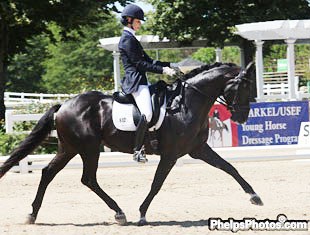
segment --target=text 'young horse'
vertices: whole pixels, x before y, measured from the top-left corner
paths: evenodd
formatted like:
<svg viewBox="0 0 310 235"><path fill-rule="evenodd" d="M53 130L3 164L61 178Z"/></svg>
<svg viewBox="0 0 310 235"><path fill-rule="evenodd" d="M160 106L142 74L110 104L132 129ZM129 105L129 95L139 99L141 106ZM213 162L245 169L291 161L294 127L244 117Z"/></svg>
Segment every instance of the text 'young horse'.
<svg viewBox="0 0 310 235"><path fill-rule="evenodd" d="M242 178L234 167L223 159L207 145L208 133L208 113L216 99L221 96L232 115L231 119L241 124L247 120L249 111L250 83L248 70L243 71L237 65L216 63L212 65L207 65L192 71L183 78L183 96L178 110L173 112L167 112L164 120L157 134L159 142L160 161L149 193L140 207L140 217L139 226L147 223L145 217L148 208L151 202L160 189L170 171L180 157L189 154L192 158L199 159L230 174L241 186L245 192L250 194L252 204L262 205L262 201L249 184ZM44 114L28 137L13 152L10 157L0 168L0 178L17 163L33 151L48 135L54 126L53 116L57 111L56 120L56 128L58 135L58 151L55 157L42 171L42 176L35 199L32 204L33 210L28 219L28 223L34 223L37 217L47 187L56 175L75 155L80 154L83 164L82 183L96 193L110 208L116 212L115 218L121 224L126 223L126 218L118 204L101 189L97 182L96 173L98 167L99 149L102 144L120 152L133 153L135 132L117 130L113 124L111 114L113 98L100 92L88 92L79 95L67 101L63 104L54 106ZM152 153L152 148L146 138L145 143L147 153Z"/></svg>

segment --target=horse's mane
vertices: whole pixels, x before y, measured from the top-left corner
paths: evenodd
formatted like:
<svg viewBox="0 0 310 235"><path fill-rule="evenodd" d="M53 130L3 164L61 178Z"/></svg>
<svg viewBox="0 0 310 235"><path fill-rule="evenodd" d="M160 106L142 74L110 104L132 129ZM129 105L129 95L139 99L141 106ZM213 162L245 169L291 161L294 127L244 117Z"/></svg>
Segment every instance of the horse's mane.
<svg viewBox="0 0 310 235"><path fill-rule="evenodd" d="M215 68L223 66L236 67L237 65L233 63L224 63L216 62L212 64L202 65L202 66L192 70L188 73L184 75L184 76L186 80L190 78L194 77L204 71L205 71Z"/></svg>

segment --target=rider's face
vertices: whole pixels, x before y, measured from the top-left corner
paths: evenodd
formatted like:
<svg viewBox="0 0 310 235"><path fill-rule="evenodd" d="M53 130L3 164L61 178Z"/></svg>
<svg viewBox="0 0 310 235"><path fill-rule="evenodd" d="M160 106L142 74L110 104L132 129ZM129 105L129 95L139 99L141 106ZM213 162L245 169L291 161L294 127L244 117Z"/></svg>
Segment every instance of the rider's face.
<svg viewBox="0 0 310 235"><path fill-rule="evenodd" d="M132 25L132 26L135 31L138 31L140 29L141 25L141 21L138 19L134 19Z"/></svg>

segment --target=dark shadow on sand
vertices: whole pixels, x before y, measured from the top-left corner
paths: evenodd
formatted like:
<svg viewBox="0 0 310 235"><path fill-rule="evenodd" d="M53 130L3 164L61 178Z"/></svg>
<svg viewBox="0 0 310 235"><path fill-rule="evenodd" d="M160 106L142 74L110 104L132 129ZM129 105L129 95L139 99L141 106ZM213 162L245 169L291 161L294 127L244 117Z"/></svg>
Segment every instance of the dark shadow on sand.
<svg viewBox="0 0 310 235"><path fill-rule="evenodd" d="M160 226L171 226L190 227L197 227L208 226L210 221L206 220L202 220L192 221L188 220L186 221L156 221L150 222L149 221L147 225L144 226L155 226L153 227ZM68 223L37 223L34 225L41 226L52 226L50 227L57 226L71 226L84 227L103 226L108 226L117 225L116 221L112 223L108 222L102 222L100 223L88 223L84 224ZM138 223L129 221L126 225L122 225L125 226L138 226Z"/></svg>

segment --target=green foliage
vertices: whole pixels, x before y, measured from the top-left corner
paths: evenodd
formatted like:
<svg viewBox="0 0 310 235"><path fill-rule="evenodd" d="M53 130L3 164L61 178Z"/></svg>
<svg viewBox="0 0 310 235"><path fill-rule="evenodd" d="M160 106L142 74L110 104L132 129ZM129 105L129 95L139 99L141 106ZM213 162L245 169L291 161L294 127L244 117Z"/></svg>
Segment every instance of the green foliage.
<svg viewBox="0 0 310 235"><path fill-rule="evenodd" d="M264 48L264 63L265 71L268 72L273 72L277 71L277 59L284 59L286 58L287 50L287 45L285 44L270 44L268 42ZM307 75L309 71L309 66L310 45L296 44L295 47L295 60L296 70L300 70L305 71L305 73L306 77L301 79L307 79Z"/></svg>
<svg viewBox="0 0 310 235"><path fill-rule="evenodd" d="M230 47L224 47L222 51L222 58L223 62L229 62L233 63L238 64L240 65L241 61L240 60L240 49L237 47L232 46Z"/></svg>
<svg viewBox="0 0 310 235"><path fill-rule="evenodd" d="M111 14L111 10L117 10L115 6L115 1L123 5L127 3L127 0L108 0L102 1L84 0L64 1L52 0L48 1L26 0L7 0L0 2L0 119L4 119L5 115L4 95L3 94L6 88L8 66L15 54L23 52L28 43L28 39L45 32L53 40L52 34L48 27L48 23L54 22L60 26L59 33L64 40L71 38L70 34L72 30L76 30L76 34L82 35L82 26L89 25L94 25L102 19L102 17L107 17Z"/></svg>
<svg viewBox="0 0 310 235"><path fill-rule="evenodd" d="M14 149L17 148L20 143L26 138L27 134L5 134L4 132L0 132L0 155L4 156L7 155L11 154ZM55 138L48 138L44 143L35 150L32 154L47 154L56 153L57 151L57 139Z"/></svg>
<svg viewBox="0 0 310 235"><path fill-rule="evenodd" d="M48 51L50 55L48 59L43 62L47 72L43 76L44 86L49 92L58 93L79 93L88 90L109 90L113 88L113 60L111 52L98 48L98 38L110 37L121 34L120 33L121 28L115 17L110 17L97 23L95 27L85 27L81 29L85 37L79 37L75 31L71 32L72 37L76 37L75 39L64 42L60 39L54 44L49 44ZM54 28L54 33L58 30Z"/></svg>
<svg viewBox="0 0 310 235"><path fill-rule="evenodd" d="M193 53L192 58L193 58L200 61L205 63L208 64L214 63L216 58L215 50L216 49L212 47L208 47L206 48L202 48L197 50L197 52ZM224 47L222 50L222 61L225 62L229 62L237 64L240 64L240 49L237 47Z"/></svg>
<svg viewBox="0 0 310 235"><path fill-rule="evenodd" d="M37 92L47 92L47 90L43 87L42 82L42 74L44 74L45 70L42 62L48 58L48 54L47 47L50 42L46 34L42 34L28 40L28 46L26 46L25 51L14 55L11 60L10 64L8 67L8 80L6 84L7 88L7 91L22 92L30 92L28 93Z"/></svg>
<svg viewBox="0 0 310 235"><path fill-rule="evenodd" d="M2 132L0 132L0 154L3 155L9 155L19 144L26 136L25 134L20 135L12 134L6 134Z"/></svg>
<svg viewBox="0 0 310 235"><path fill-rule="evenodd" d="M104 17L93 26L84 26L79 30L86 36L82 37L75 31L71 31L69 35L71 39L64 41L63 37L60 33L60 27L55 24L49 24L49 30L53 33L54 42L45 34L40 35L28 40L28 45L25 52L15 55L11 62L9 69L10 74L9 78L8 87L10 91L31 92L66 93L78 93L88 90L108 90L113 89L113 60L111 52L101 49L97 46L99 38L110 37L120 34L121 27L114 16L109 17Z"/></svg>
<svg viewBox="0 0 310 235"><path fill-rule="evenodd" d="M110 14L110 10L116 10L114 3L118 2L123 5L128 1L124 0L112 0L98 1L86 0L64 1L53 0L49 1L39 1L39 5L37 0L7 0L0 3L0 23L5 26L1 30L7 28L6 36L8 37L9 41L8 53L12 56L15 54L20 52L28 45L27 40L30 38L43 32L50 32L47 26L47 22L56 22L60 27L60 34L66 39L71 36L67 34L73 29L75 29L80 33L81 26L86 25L92 25L100 20L104 14L107 18ZM0 35L4 33L1 31Z"/></svg>
<svg viewBox="0 0 310 235"><path fill-rule="evenodd" d="M250 0L227 1L209 0L148 0L155 7L156 11L151 14L152 19L149 28L154 34L174 40L185 42L200 38L204 38L209 40L208 45L222 47L226 40L231 40L235 37L233 33L233 28L236 24L240 24L248 22L255 22L271 20L290 19L308 19L310 12L309 1L305 0L276 0L272 1Z"/></svg>
<svg viewBox="0 0 310 235"><path fill-rule="evenodd" d="M198 50L192 55L192 59L193 58L207 64L211 64L211 63L215 62L215 57L216 59L215 52L215 48L212 48L208 47L206 48L202 48Z"/></svg>

